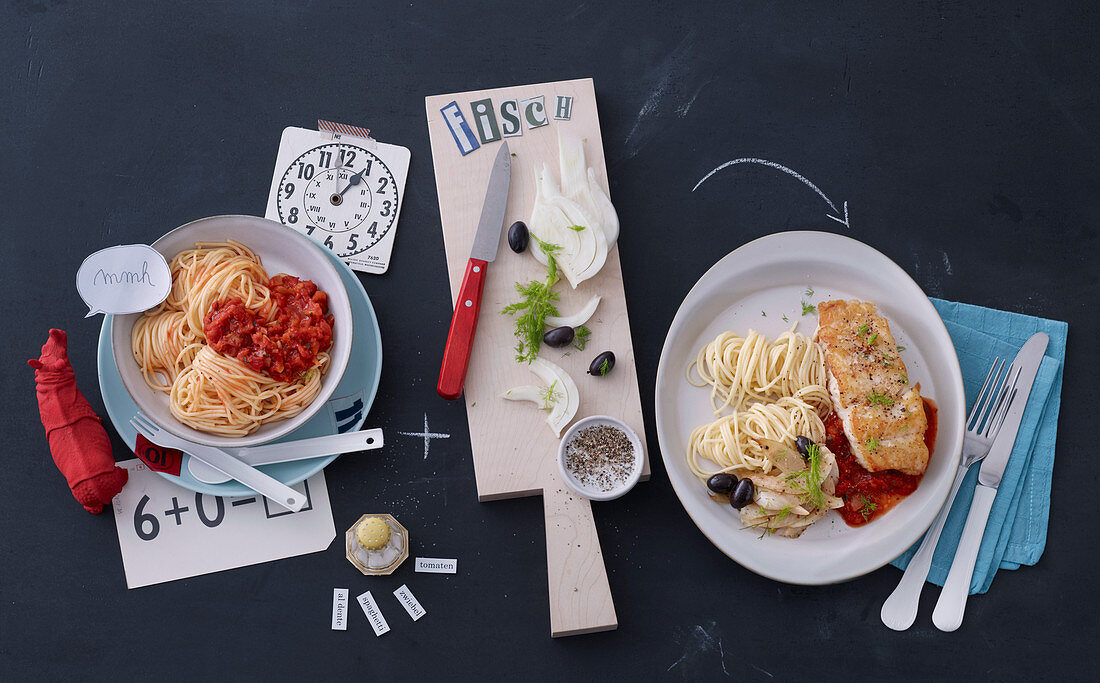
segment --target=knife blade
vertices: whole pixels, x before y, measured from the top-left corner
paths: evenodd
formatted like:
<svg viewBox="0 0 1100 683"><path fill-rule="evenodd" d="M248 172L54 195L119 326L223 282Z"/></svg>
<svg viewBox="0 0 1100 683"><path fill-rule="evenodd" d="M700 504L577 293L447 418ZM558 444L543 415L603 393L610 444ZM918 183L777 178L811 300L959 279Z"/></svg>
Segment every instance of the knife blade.
<svg viewBox="0 0 1100 683"><path fill-rule="evenodd" d="M477 323L488 263L495 260L499 246L510 185L510 154L507 142L503 142L493 163L482 209L471 252L457 299L444 351L436 392L445 399L454 400L461 395Z"/></svg>
<svg viewBox="0 0 1100 683"><path fill-rule="evenodd" d="M979 473L979 484L996 489L999 485L1013 448L1022 420L1025 407L1049 340L1047 334L1039 332L1032 336L1021 349L1011 365L1021 371L1017 381L1017 395L1021 400L1013 401L1005 418L1005 422L991 446L989 453L982 463Z"/></svg>
<svg viewBox="0 0 1100 683"><path fill-rule="evenodd" d="M941 631L954 631L961 625L977 556L996 494L1013 449L1032 387L1050 338L1042 332L1033 335L1023 346L1010 367L1010 373L1014 370L1019 372L1015 389L1005 421L980 467L977 486L955 556L933 613L933 622Z"/></svg>

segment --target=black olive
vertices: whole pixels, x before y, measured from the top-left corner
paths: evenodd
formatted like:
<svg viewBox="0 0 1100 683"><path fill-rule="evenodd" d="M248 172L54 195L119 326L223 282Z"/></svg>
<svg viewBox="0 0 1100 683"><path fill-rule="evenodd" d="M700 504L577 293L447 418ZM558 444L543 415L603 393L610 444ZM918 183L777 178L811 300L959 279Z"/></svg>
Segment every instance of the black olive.
<svg viewBox="0 0 1100 683"><path fill-rule="evenodd" d="M529 243L529 234L528 229L524 222L517 221L511 225L508 231L508 242L511 249L516 253L521 253L526 250Z"/></svg>
<svg viewBox="0 0 1100 683"><path fill-rule="evenodd" d="M737 483L737 479L733 476L727 473L718 473L713 475L708 479L707 484L708 488L715 493L726 495L730 494Z"/></svg>
<svg viewBox="0 0 1100 683"><path fill-rule="evenodd" d="M804 459L808 457L808 449L813 443L810 439L804 436L798 436L796 439L796 446L798 451Z"/></svg>
<svg viewBox="0 0 1100 683"><path fill-rule="evenodd" d="M588 372L591 375L599 377L607 375L613 369L615 362L615 354L611 351L605 351L597 356L590 365Z"/></svg>
<svg viewBox="0 0 1100 683"><path fill-rule="evenodd" d="M730 496L730 502L731 506L739 510L752 502L754 493L754 485L751 479L743 478L738 482Z"/></svg>
<svg viewBox="0 0 1100 683"><path fill-rule="evenodd" d="M545 333L542 342L551 347L562 347L568 345L574 340L575 335L574 328L567 326L561 326L550 330Z"/></svg>

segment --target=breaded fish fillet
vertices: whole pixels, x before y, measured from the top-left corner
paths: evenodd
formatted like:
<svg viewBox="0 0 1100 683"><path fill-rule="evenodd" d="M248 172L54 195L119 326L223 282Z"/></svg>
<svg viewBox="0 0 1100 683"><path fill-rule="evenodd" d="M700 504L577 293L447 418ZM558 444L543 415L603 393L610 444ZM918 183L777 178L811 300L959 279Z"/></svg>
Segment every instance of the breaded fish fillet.
<svg viewBox="0 0 1100 683"><path fill-rule="evenodd" d="M913 475L922 474L927 466L930 454L923 439L928 426L922 400L917 388L910 386L907 370L901 359L887 320L878 314L875 303L839 300L822 302L818 305L819 319L817 338L825 353L829 389L835 409L842 420L853 454L863 467L871 472L892 469Z"/></svg>

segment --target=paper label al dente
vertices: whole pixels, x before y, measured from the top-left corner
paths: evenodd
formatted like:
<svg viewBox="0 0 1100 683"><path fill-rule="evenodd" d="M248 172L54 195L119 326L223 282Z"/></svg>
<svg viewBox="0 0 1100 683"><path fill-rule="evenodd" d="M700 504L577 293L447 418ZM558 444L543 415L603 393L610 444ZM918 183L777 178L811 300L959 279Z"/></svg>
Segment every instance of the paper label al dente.
<svg viewBox="0 0 1100 683"><path fill-rule="evenodd" d="M347 626L347 612L349 591L345 588L334 588L333 594L332 621L331 630L346 630Z"/></svg>

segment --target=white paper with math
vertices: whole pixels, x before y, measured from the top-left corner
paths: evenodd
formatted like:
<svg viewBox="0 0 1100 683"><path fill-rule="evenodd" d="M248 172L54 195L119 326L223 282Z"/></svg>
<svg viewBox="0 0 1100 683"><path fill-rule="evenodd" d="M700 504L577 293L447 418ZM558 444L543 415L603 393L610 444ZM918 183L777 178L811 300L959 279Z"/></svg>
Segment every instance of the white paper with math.
<svg viewBox="0 0 1100 683"><path fill-rule="evenodd" d="M325 550L335 538L335 529L323 471L291 487L308 498L301 512L294 513L267 501L260 495L225 498L196 493L180 487L147 468L139 459L117 463L129 471L129 481L112 503L128 588L135 588Z"/></svg>

